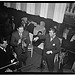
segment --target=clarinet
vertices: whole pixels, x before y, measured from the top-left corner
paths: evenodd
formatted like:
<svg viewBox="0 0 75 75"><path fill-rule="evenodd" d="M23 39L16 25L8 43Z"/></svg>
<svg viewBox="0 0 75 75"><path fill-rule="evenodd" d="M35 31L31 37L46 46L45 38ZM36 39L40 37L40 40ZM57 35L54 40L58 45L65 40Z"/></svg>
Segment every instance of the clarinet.
<svg viewBox="0 0 75 75"><path fill-rule="evenodd" d="M27 48L27 39L22 37L21 35L20 37L21 41L20 45L22 50L22 53L25 53L25 49Z"/></svg>
<svg viewBox="0 0 75 75"><path fill-rule="evenodd" d="M21 44L22 52L23 53L25 53L27 48L27 39L26 38L22 38Z"/></svg>

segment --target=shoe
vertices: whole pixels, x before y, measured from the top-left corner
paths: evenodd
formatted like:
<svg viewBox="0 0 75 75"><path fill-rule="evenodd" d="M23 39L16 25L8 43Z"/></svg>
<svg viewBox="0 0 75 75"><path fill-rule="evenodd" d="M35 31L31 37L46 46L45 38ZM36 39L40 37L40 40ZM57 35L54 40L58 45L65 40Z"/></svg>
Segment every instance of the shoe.
<svg viewBox="0 0 75 75"><path fill-rule="evenodd" d="M23 62L24 66L26 66L26 62Z"/></svg>

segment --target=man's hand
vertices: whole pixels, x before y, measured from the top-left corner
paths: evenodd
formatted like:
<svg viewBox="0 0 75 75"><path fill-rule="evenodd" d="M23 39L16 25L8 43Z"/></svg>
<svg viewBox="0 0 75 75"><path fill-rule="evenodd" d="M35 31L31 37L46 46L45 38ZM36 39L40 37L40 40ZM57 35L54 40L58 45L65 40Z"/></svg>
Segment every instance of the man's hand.
<svg viewBox="0 0 75 75"><path fill-rule="evenodd" d="M37 41L39 38L39 37L37 37L33 39L35 40L33 41Z"/></svg>
<svg viewBox="0 0 75 75"><path fill-rule="evenodd" d="M21 43L21 39L19 39L18 42L19 45Z"/></svg>
<svg viewBox="0 0 75 75"><path fill-rule="evenodd" d="M48 54L52 54L54 52L50 51L45 52Z"/></svg>

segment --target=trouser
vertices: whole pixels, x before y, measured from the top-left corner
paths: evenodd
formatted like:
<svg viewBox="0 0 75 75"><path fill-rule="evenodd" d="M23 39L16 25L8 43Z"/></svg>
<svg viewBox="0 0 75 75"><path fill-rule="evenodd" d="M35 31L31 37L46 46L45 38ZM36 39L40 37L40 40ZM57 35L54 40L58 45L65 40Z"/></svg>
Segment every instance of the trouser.
<svg viewBox="0 0 75 75"><path fill-rule="evenodd" d="M72 68L73 64L75 61L75 54L70 52L68 52L68 60L69 58L68 63L69 63L71 67L69 68Z"/></svg>
<svg viewBox="0 0 75 75"><path fill-rule="evenodd" d="M19 61L19 66L22 67L22 61L24 65L26 65L26 61L28 56L27 53L23 53L25 54L21 54L17 56L17 57Z"/></svg>
<svg viewBox="0 0 75 75"><path fill-rule="evenodd" d="M49 72L58 72L59 65L58 61L55 61L55 64L54 62L55 54L51 54L44 56L44 58L47 64Z"/></svg>
<svg viewBox="0 0 75 75"><path fill-rule="evenodd" d="M54 56L56 55L52 54L50 54L46 56L46 60L49 72L53 72L54 64Z"/></svg>
<svg viewBox="0 0 75 75"><path fill-rule="evenodd" d="M59 69L59 56L56 61L55 59L54 66L53 72L60 72Z"/></svg>

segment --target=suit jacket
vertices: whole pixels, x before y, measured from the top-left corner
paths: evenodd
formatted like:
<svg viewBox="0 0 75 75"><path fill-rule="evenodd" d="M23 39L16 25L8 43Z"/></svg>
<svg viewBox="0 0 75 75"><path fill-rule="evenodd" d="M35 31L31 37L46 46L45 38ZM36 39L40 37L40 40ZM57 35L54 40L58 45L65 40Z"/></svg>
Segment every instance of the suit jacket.
<svg viewBox="0 0 75 75"><path fill-rule="evenodd" d="M2 51L4 50L0 48L0 68L5 66L11 63L10 62L8 55L5 51Z"/></svg>
<svg viewBox="0 0 75 75"><path fill-rule="evenodd" d="M45 34L47 35L40 36L39 39L45 39L44 46L44 54L48 55L46 53L46 52L52 50L54 54L58 53L61 49L60 45L60 41L57 36L51 41L50 40L50 35L49 34Z"/></svg>
<svg viewBox="0 0 75 75"><path fill-rule="evenodd" d="M20 37L18 31L17 31L13 33L11 39L11 44L15 49L15 53L16 51L17 55L20 55L22 52L22 48L20 44L17 44L19 39L20 39ZM28 31L24 31L22 35L22 39L26 39L27 44L31 43L30 42L29 34Z"/></svg>

